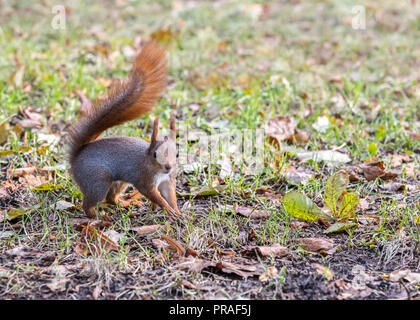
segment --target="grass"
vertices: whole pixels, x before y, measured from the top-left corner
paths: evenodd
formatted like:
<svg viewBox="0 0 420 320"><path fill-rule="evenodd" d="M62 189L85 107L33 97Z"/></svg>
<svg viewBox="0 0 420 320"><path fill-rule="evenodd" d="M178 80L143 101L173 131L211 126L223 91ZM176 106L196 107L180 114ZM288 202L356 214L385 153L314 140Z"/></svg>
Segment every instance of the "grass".
<svg viewBox="0 0 420 320"><path fill-rule="evenodd" d="M45 259L33 265L0 260L11 280L0 279L0 297L41 297L92 298L95 287L103 285L99 298L178 298L192 299L218 297L234 298L286 298L289 292L295 298L321 298L315 289L306 293L298 286L304 274L300 262L317 260L337 271L336 279L342 278L349 282L348 271L341 270L335 257L315 257L295 244L297 238L325 236L321 225L311 224L306 228L293 228L295 222L281 206L258 194L258 188L266 186L280 195L297 188L321 206L326 179L338 169L323 163L299 163L293 153L280 158L280 168L274 165L276 155L268 151L264 170L248 177L237 171L222 180L217 166L178 175L178 191L184 193L220 182L227 187L217 196L198 198L188 196L179 200L179 207L194 219L182 225L172 225L162 212L153 214L147 202L140 208L116 207L101 209L113 213L114 225L107 230L115 230L125 238L118 252L81 257L74 252L81 232L73 227L73 217L84 217L80 210L71 213L53 208L60 199L79 205L83 197L66 169L66 148L63 140L41 155L40 129L25 129L22 135L13 132L15 115L30 106L40 111L49 134L63 135L67 127L76 117L80 103L75 90L83 90L91 100L106 91L106 79L125 77L130 69L130 53L139 41L154 35L166 46L170 54L170 81L167 91L151 116L161 116L161 128L167 128L170 114L176 110L179 119L178 130L189 129L215 133L222 122L230 130L261 129L268 120L276 116L291 117L297 122L297 129L308 132L310 140L294 147L308 151L338 148L352 158L351 164L360 164L370 157L369 144L374 143L378 150L375 156L389 168L391 154L409 154L418 170L420 141L411 134L418 133L420 88L418 74L420 49L417 45L420 31L417 19L420 6L392 1L366 1L366 30L354 30L351 24L353 1L260 1L265 7L246 1L176 1L122 1L111 9L98 1L86 6L81 2L73 2L68 8L65 30L51 28L52 8L60 3L51 1L35 4L18 0L13 4L1 3L0 19L5 20L0 29L0 123L9 123L8 139L1 148L16 152L0 159L3 184L7 181L6 170L32 164L40 168L59 166L52 182L64 188L50 191L35 191L23 187L10 199L1 199L1 209L27 207L31 210L20 220L0 223L0 232L14 230L13 236L2 240L2 253L22 244L43 252L55 252L53 266L85 264L79 278L73 269L67 273L70 283L80 285L79 291L72 291L68 285L64 291L47 290L44 279L33 279L34 272L44 270ZM339 255L372 261L369 271L375 274L406 268L417 272L419 229L418 178L404 175L407 164L403 162L397 181L416 186L416 191L386 193L380 188L382 180L352 183L349 187L362 197L373 199L371 214L380 218L380 225L375 229L369 224L343 234L331 236L339 246ZM223 252L231 250L243 263L241 252L249 246L279 244L289 247L293 254L290 262L277 258L258 259L266 267L275 265L279 271L278 277L267 285L255 280L239 280L213 270L196 273L177 269L171 253L152 247L150 237L139 237L130 230L136 226L164 223L168 228L166 234L210 260L225 259ZM110 130L105 134L148 137L152 131L147 117ZM295 185L286 182L280 169L291 166L301 167L314 173L314 178L305 185ZM233 204L259 206L273 214L266 220L254 220L233 214ZM323 114L332 122L325 132L317 131L313 126ZM32 289L40 283L45 284L39 294ZM21 146L32 147L28 152L22 152ZM302 269L302 277L293 270ZM198 103L198 111L190 107Z"/></svg>

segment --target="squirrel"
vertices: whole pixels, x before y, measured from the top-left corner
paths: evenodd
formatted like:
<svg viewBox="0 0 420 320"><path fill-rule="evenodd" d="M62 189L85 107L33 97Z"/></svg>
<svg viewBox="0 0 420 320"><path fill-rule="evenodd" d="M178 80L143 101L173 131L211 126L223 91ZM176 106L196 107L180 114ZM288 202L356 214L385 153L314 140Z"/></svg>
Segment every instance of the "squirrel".
<svg viewBox="0 0 420 320"><path fill-rule="evenodd" d="M184 215L178 210L175 190L176 182L176 157L177 159L175 117L171 115L170 124L170 134L158 141L158 132L159 118L155 119L150 143L142 139L131 137L113 137L101 139L97 139L103 132L109 128L140 117L153 109L166 86L167 63L166 52L153 41L149 41L143 48L135 60L130 74L127 79L114 81L106 97L98 99L84 109L81 116L69 129L69 151L70 173L78 185L83 195L83 210L91 218L96 218L96 204L104 199L111 204L116 204L121 193L131 184L152 202L154 208L158 205L174 218Z"/></svg>

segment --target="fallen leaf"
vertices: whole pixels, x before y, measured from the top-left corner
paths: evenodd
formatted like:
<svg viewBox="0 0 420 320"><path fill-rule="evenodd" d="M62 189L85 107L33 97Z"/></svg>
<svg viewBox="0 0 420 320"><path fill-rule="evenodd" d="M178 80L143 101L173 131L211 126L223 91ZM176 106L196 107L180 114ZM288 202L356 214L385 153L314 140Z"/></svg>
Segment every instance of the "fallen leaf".
<svg viewBox="0 0 420 320"><path fill-rule="evenodd" d="M277 118L270 119L264 127L265 133L278 147L280 150L281 141L289 139L293 136L295 131L296 125L295 121L291 118L275 117Z"/></svg>
<svg viewBox="0 0 420 320"><path fill-rule="evenodd" d="M271 216L271 213L265 210L259 210L255 207L251 207L239 206L235 203L235 213L236 213L242 216L252 219L260 219L267 218Z"/></svg>
<svg viewBox="0 0 420 320"><path fill-rule="evenodd" d="M257 251L258 251L260 255L265 257L270 256L276 257L279 256L283 256L287 254L289 250L287 247L282 246L279 244L275 244L271 246L259 246L255 247Z"/></svg>
<svg viewBox="0 0 420 320"><path fill-rule="evenodd" d="M282 200L283 206L289 215L302 220L307 221L317 221L321 216L324 217L325 215L319 207L317 207L315 203L305 195L296 191L292 191L285 194Z"/></svg>
<svg viewBox="0 0 420 320"><path fill-rule="evenodd" d="M8 123L4 123L0 124L0 145L4 144L8 139L9 133L9 127Z"/></svg>
<svg viewBox="0 0 420 320"><path fill-rule="evenodd" d="M363 164L359 166L362 170L364 176L367 181L371 181L380 178L385 179L383 180L393 179L397 177L397 174L394 172L385 172L385 168L383 162L381 161L379 162L375 162L371 163Z"/></svg>
<svg viewBox="0 0 420 320"><path fill-rule="evenodd" d="M78 251L84 254L90 254L93 252L99 253L103 250L107 252L114 250L119 250L120 246L100 231L91 225L87 225L86 227L83 227L81 234L81 238L78 244Z"/></svg>
<svg viewBox="0 0 420 320"><path fill-rule="evenodd" d="M155 232L160 229L162 229L165 227L162 225L156 224L154 225L149 225L145 226L135 227L131 229L139 235L144 235L151 234Z"/></svg>
<svg viewBox="0 0 420 320"><path fill-rule="evenodd" d="M191 256L187 257L182 257L180 261L181 261L177 266L178 269L191 271L195 273L198 273L207 268L211 266L211 267L215 267L216 263L213 262L208 260L195 257Z"/></svg>
<svg viewBox="0 0 420 320"><path fill-rule="evenodd" d="M334 243L332 240L324 238L301 238L296 240L301 244L303 249L307 251L314 252L325 251L327 252L334 248Z"/></svg>
<svg viewBox="0 0 420 320"><path fill-rule="evenodd" d="M64 200L60 200L55 203L55 209L58 210L65 210L74 209L76 206L74 204Z"/></svg>
<svg viewBox="0 0 420 320"><path fill-rule="evenodd" d="M259 276L259 281L264 282L270 281L275 279L277 277L278 273L278 271L276 267L275 266L271 266Z"/></svg>
<svg viewBox="0 0 420 320"><path fill-rule="evenodd" d="M420 174L419 175L419 170L417 170L414 162L406 165L404 169L405 171L406 176L414 178L418 177Z"/></svg>
<svg viewBox="0 0 420 320"><path fill-rule="evenodd" d="M323 232L326 234L337 233L351 228L357 226L357 224L353 222L337 222L333 224L332 224L328 229Z"/></svg>
<svg viewBox="0 0 420 320"><path fill-rule="evenodd" d="M407 281L411 284L420 284L420 273L415 273L408 269L404 269L406 270L399 270L391 272L389 276L389 280L393 282L397 282L403 279Z"/></svg>
<svg viewBox="0 0 420 320"><path fill-rule="evenodd" d="M312 266L316 269L317 273L323 276L328 280L331 281L334 277L334 272L329 269L328 267L321 265L317 263L313 263Z"/></svg>
<svg viewBox="0 0 420 320"><path fill-rule="evenodd" d="M99 228L104 228L112 226L112 222L104 220L92 220L88 218L78 218L71 220L71 225L76 229L81 231L89 225L92 227Z"/></svg>
<svg viewBox="0 0 420 320"><path fill-rule="evenodd" d="M245 279L253 276L258 275L261 273L259 270L262 266L258 264L253 265L249 265L237 264L224 261L219 261L221 262L216 263L215 268L223 272L228 274L233 273Z"/></svg>
<svg viewBox="0 0 420 320"><path fill-rule="evenodd" d="M294 134L287 139L289 142L294 144L301 143L306 143L308 142L310 138L309 134L305 131L299 131L295 134Z"/></svg>
<svg viewBox="0 0 420 320"><path fill-rule="evenodd" d="M401 166L403 162L409 162L411 159L410 155L406 154L394 154L390 156L390 167L392 168L399 167Z"/></svg>
<svg viewBox="0 0 420 320"><path fill-rule="evenodd" d="M330 150L321 150L323 151L303 152L299 152L295 155L299 158L298 159L304 162L311 160L316 161L314 162L319 162L323 161L327 163L332 164L346 163L351 161L351 158L347 155L336 151Z"/></svg>
<svg viewBox="0 0 420 320"><path fill-rule="evenodd" d="M162 239L164 239L169 245L169 249L176 251L179 256L185 256L185 250L182 246L181 244L180 244L175 240L165 235L161 235Z"/></svg>
<svg viewBox="0 0 420 320"><path fill-rule="evenodd" d="M338 213L337 215L340 220L344 220L354 218L356 212L356 208L359 203L359 197L356 193L350 192L352 193L344 193L344 195L340 204L340 208Z"/></svg>
<svg viewBox="0 0 420 320"><path fill-rule="evenodd" d="M395 182L389 182L391 183L386 183L380 186L381 188L382 189L391 192L403 191L406 189L406 185L401 183Z"/></svg>
<svg viewBox="0 0 420 320"><path fill-rule="evenodd" d="M300 171L289 171L284 174L285 178L286 178L287 182L294 184L300 184L304 185L308 182L310 181L314 174Z"/></svg>
<svg viewBox="0 0 420 320"><path fill-rule="evenodd" d="M338 216L337 211L337 206L338 200L341 196L349 183L349 175L343 171L339 171L331 176L326 182L324 194L323 194L325 202L331 210L331 211L334 216Z"/></svg>
<svg viewBox="0 0 420 320"><path fill-rule="evenodd" d="M319 116L316 123L313 124L313 128L321 133L325 133L328 128L329 128L330 124L329 118L326 116Z"/></svg>
<svg viewBox="0 0 420 320"><path fill-rule="evenodd" d="M23 216L25 214L31 211L30 210L29 208L9 208L9 209L4 211L4 215L6 219L10 221ZM3 216L2 218L4 218Z"/></svg>

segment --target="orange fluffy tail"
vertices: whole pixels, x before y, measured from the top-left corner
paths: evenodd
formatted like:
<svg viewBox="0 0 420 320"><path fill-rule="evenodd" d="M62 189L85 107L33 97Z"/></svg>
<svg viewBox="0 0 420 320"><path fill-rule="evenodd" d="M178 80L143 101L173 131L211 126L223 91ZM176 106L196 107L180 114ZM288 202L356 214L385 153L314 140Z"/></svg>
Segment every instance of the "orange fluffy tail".
<svg viewBox="0 0 420 320"><path fill-rule="evenodd" d="M137 118L152 110L153 107L161 96L166 86L167 64L166 52L154 42L152 41L147 43L137 57L132 69L130 76L124 80L114 82L106 98L96 100L84 116L80 118L69 130L70 136L70 162L77 155L82 146L94 140L107 129L112 127Z"/></svg>

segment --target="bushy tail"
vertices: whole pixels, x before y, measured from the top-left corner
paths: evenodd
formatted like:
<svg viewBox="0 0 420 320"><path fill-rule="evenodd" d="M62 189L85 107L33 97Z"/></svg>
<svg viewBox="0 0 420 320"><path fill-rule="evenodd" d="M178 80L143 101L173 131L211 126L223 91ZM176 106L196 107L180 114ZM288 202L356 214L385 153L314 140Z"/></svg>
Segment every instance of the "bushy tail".
<svg viewBox="0 0 420 320"><path fill-rule="evenodd" d="M121 81L116 81L110 89L108 94L105 98L96 100L83 117L82 115L73 126L69 129L70 139L70 162L74 159L83 145L95 140L99 135L109 128L137 118L152 110L153 107L161 96L166 86L167 64L166 52L152 40L146 44L135 60L131 73L128 78Z"/></svg>

